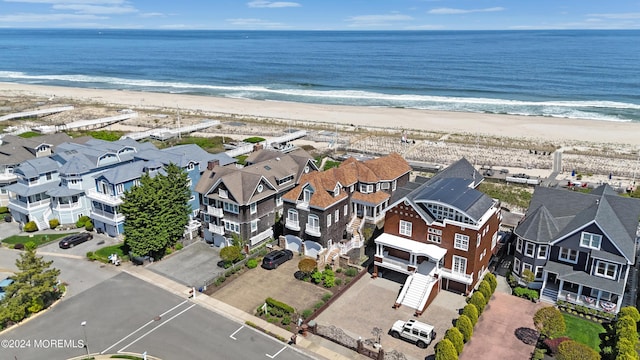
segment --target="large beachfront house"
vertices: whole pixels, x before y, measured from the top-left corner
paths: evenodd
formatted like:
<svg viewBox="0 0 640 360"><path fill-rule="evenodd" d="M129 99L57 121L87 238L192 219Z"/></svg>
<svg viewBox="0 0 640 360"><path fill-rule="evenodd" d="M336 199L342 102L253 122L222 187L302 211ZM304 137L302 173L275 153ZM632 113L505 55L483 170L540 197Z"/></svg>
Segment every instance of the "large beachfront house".
<svg viewBox="0 0 640 360"><path fill-rule="evenodd" d="M194 189L199 194L201 206L201 219L203 223L203 232L205 240L218 246L228 246L234 233L253 247L266 239L273 237L273 229L277 218L282 214L283 194L295 187L303 174L318 171L313 159L306 151L299 149L285 154L275 150L261 149L251 154L246 160L246 166L241 168L220 166L217 162L209 162L207 168Z"/></svg>
<svg viewBox="0 0 640 360"><path fill-rule="evenodd" d="M92 218L95 228L112 236L122 235L124 218L118 209L124 191L134 185L145 172L151 174L162 170L163 166L173 163L183 168L191 179L192 197L190 204L194 211L199 210L199 201L193 190L194 185L199 179L201 173L200 166L211 160L228 163L234 161L224 154L211 155L193 144L160 150L150 143L141 143L128 139L111 142L92 139L83 144L66 142L56 147L53 155L46 157L24 161L14 171L18 179L16 183L6 187L10 194L9 208L14 219L23 224L33 220L40 229L48 228L50 219L58 219L62 225L74 223L82 216L88 216Z"/></svg>
<svg viewBox="0 0 640 360"><path fill-rule="evenodd" d="M394 153L386 156L364 161L359 161L352 157L347 159L336 168L303 175L298 185L283 196L284 206L286 247L310 255L315 255L324 249L335 250L333 254L346 253L355 248L360 249L363 245L360 232L365 222L378 222L383 219L390 199L395 190L408 182L411 168L399 154Z"/></svg>
<svg viewBox="0 0 640 360"><path fill-rule="evenodd" d="M600 310L617 313L623 305L635 305L635 295L628 291L627 284L632 269L636 264L636 246L637 232L640 215L640 200L621 197L607 184L594 189L590 194L551 188L536 188L527 213L515 230L517 236L513 270L514 275L522 277L523 271L530 270L536 279L528 286L541 289L541 300L554 302L562 300Z"/></svg>
<svg viewBox="0 0 640 360"><path fill-rule="evenodd" d="M419 178L398 191L386 213L384 233L375 239L376 249L374 265L374 272L379 274L384 268L408 275L395 306L405 305L415 309L419 316L432 301L441 288L468 294L486 273L490 259L496 247L501 215L499 202L476 190L483 178L466 159L461 159L428 180Z"/></svg>

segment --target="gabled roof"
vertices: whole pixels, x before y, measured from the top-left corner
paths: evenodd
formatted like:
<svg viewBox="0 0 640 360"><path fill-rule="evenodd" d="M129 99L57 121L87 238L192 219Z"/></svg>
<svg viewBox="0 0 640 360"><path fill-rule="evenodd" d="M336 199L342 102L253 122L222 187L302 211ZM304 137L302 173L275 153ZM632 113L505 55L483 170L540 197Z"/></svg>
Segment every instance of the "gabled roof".
<svg viewBox="0 0 640 360"><path fill-rule="evenodd" d="M459 178L468 179L473 183L472 187L475 188L485 179L474 167L467 159L464 157L450 165L432 177L431 181L434 181L440 178Z"/></svg>
<svg viewBox="0 0 640 360"><path fill-rule="evenodd" d="M392 153L388 155L365 161L362 163L369 168L382 181L391 181L396 179L412 170L409 164L402 156L397 153Z"/></svg>
<svg viewBox="0 0 640 360"><path fill-rule="evenodd" d="M49 134L31 138L23 138L18 136L6 135L1 139L0 146L0 164L13 165L36 157L36 149L41 145L46 144L54 147L64 142L71 141L80 142L84 139L74 139L63 133L58 133L56 134Z"/></svg>
<svg viewBox="0 0 640 360"><path fill-rule="evenodd" d="M119 166L111 168L100 173L93 176L97 180L103 178L110 184L120 184L140 178L148 164L143 161L135 161L135 162L123 164Z"/></svg>
<svg viewBox="0 0 640 360"><path fill-rule="evenodd" d="M605 184L588 194L560 189L540 187L536 188L529 208L524 219L514 231L517 235L528 240L552 243L556 242L592 224L596 224L627 260L633 263L635 256L635 243L638 220L640 216L640 200L622 197ZM555 226L540 227L540 220L535 219L544 219Z"/></svg>
<svg viewBox="0 0 640 360"><path fill-rule="evenodd" d="M49 157L44 157L42 158L36 158L28 160L20 164L15 171L16 174L22 174L26 178L33 178L37 177L42 174L50 172L57 172L58 168L58 164L53 160Z"/></svg>

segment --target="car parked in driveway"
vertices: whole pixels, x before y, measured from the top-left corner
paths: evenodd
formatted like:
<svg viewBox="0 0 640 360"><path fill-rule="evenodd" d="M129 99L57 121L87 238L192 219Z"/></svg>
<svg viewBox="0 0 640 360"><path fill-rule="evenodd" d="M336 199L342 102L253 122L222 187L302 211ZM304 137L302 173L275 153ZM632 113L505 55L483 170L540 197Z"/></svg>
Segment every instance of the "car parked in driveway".
<svg viewBox="0 0 640 360"><path fill-rule="evenodd" d="M59 245L59 247L63 249L67 249L73 247L77 245L85 242L92 239L93 235L90 233L85 232L83 233L75 234L67 236L60 240Z"/></svg>
<svg viewBox="0 0 640 360"><path fill-rule="evenodd" d="M401 338L414 343L420 348L425 348L436 338L436 334L432 325L419 322L414 319L406 321L399 320L394 323L390 331L392 336L397 339Z"/></svg>
<svg viewBox="0 0 640 360"><path fill-rule="evenodd" d="M276 268L283 263L293 258L293 252L290 250L274 250L266 255L263 259L262 266L265 269L271 270Z"/></svg>

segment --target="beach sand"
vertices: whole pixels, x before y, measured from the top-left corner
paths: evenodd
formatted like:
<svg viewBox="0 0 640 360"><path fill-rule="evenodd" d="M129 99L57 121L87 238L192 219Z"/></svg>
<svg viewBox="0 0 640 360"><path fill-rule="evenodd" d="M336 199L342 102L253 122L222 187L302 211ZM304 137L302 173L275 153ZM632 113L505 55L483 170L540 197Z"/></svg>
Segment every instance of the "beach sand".
<svg viewBox="0 0 640 360"><path fill-rule="evenodd" d="M259 120L278 120L289 121L295 126L296 122L312 122L325 125L330 124L352 125L356 127L466 134L531 140L541 142L552 142L558 145L568 142L604 143L625 145L634 148L640 145L640 123L586 120L456 112L446 112L409 109L329 105L222 98L218 97L144 92L30 85L10 83L0 83L0 94L9 97L32 96L48 99L55 97L57 101L64 99L137 109L179 109L192 115L236 117L240 118L247 117Z"/></svg>

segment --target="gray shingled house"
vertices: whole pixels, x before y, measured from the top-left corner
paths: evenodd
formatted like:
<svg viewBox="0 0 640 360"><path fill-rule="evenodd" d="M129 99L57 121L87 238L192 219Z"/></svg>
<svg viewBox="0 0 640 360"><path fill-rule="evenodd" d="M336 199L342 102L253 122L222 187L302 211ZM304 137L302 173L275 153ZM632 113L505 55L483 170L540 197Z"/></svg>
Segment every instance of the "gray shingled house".
<svg viewBox="0 0 640 360"><path fill-rule="evenodd" d="M541 289L541 300L554 303L560 300L616 314L623 305L635 305L635 291L629 291L628 287L636 262L637 233L640 214L640 200L619 196L609 185L602 185L588 194L560 189L538 187L535 191L527 213L515 230L517 236L513 272L520 280L524 270L531 270L535 275L535 281L528 286Z"/></svg>

